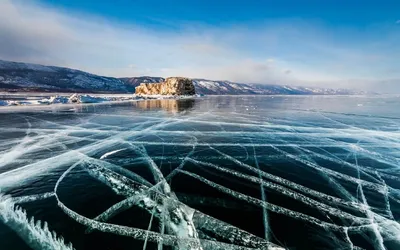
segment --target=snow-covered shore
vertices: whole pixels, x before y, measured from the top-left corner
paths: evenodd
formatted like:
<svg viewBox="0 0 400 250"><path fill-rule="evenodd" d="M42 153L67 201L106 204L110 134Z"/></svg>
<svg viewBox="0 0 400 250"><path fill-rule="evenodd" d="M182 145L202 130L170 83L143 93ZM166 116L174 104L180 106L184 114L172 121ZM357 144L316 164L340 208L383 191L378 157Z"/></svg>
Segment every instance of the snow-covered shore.
<svg viewBox="0 0 400 250"><path fill-rule="evenodd" d="M43 105L66 104L83 104L106 103L118 102L133 101L145 100L160 99L180 99L196 97L200 95L190 96L178 96L156 95L113 95L99 94L95 95L91 94L73 94L71 95L53 95L49 97L45 97L41 98L40 96L35 98L27 96L24 98L12 98L19 95L11 95L2 100L0 98L0 106L38 106ZM9 97L9 99L6 98Z"/></svg>

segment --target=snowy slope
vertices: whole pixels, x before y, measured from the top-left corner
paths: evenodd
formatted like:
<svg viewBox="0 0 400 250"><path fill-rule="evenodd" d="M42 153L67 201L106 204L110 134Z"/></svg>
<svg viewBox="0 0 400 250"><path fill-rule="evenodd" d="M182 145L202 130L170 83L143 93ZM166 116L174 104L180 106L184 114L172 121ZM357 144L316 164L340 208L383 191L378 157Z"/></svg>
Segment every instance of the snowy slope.
<svg viewBox="0 0 400 250"><path fill-rule="evenodd" d="M318 88L287 86L280 85L260 84L250 84L236 83L228 81L215 81L200 79L193 79L196 89L196 93L201 94L222 95L220 94L241 95L253 94L272 95L324 95L347 94L362 94L365 92L341 89Z"/></svg>
<svg viewBox="0 0 400 250"><path fill-rule="evenodd" d="M130 86L135 87L140 85L140 83L156 83L164 81L164 78L160 77L142 76L138 77L132 77L118 78L121 80L126 84Z"/></svg>
<svg viewBox="0 0 400 250"><path fill-rule="evenodd" d="M100 76L77 70L66 68L33 64L2 61L0 59L0 89L25 90L30 91L34 90L39 91L50 91L73 92L110 92L121 93L132 92L133 88L128 86L122 81L116 78Z"/></svg>

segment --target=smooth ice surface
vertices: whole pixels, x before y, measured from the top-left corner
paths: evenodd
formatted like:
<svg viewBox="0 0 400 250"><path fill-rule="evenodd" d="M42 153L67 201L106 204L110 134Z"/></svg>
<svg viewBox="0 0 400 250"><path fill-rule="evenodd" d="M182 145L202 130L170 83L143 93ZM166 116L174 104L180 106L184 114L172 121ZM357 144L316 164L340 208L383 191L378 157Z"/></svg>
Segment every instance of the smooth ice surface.
<svg viewBox="0 0 400 250"><path fill-rule="evenodd" d="M200 98L173 100L152 100L112 104L62 105L43 108L13 110L9 107L0 112L0 244L4 249L189 249L197 250L218 249L400 249L400 98L395 96L212 96Z"/></svg>

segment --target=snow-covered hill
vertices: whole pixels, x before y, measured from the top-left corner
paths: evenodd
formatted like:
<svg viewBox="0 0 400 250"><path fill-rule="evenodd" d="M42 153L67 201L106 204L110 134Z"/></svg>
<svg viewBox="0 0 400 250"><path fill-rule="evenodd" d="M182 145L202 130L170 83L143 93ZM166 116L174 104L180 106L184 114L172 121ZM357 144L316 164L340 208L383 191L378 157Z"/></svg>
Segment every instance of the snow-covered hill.
<svg viewBox="0 0 400 250"><path fill-rule="evenodd" d="M64 92L98 92L121 93L133 92L134 88L129 86L119 79L110 77L100 76L77 70L66 68L51 66L46 66L34 64L11 62L0 60L0 89L23 91L41 91Z"/></svg>
<svg viewBox="0 0 400 250"><path fill-rule="evenodd" d="M0 91L7 91L11 90L20 91L40 91L63 92L109 93L134 93L135 87L142 83L154 83L164 81L162 77L153 77L149 76L118 78L99 76L78 70L60 67L24 63L10 62L0 60ZM193 81L197 94L218 95L247 95L254 94L275 95L279 94L286 95L324 95L347 94L362 94L365 92L342 89L333 89L309 87L300 87L264 84L246 84L227 81L217 81L201 79L193 79Z"/></svg>
<svg viewBox="0 0 400 250"><path fill-rule="evenodd" d="M134 77L118 78L121 80L126 84L131 85L129 86L135 87L140 85L140 83L156 83L164 81L165 79L161 77L142 76L141 76L139 77Z"/></svg>

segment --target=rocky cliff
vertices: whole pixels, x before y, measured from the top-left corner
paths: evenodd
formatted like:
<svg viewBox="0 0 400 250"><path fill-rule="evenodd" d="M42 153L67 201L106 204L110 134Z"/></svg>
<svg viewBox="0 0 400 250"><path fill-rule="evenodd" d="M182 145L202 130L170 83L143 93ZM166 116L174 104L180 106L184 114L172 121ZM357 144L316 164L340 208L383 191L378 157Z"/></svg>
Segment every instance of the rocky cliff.
<svg viewBox="0 0 400 250"><path fill-rule="evenodd" d="M171 77L166 79L164 82L158 83L142 83L137 87L135 89L135 94L140 95L195 95L195 88L191 79L180 77Z"/></svg>

